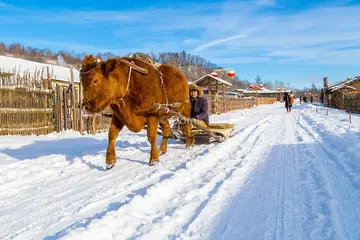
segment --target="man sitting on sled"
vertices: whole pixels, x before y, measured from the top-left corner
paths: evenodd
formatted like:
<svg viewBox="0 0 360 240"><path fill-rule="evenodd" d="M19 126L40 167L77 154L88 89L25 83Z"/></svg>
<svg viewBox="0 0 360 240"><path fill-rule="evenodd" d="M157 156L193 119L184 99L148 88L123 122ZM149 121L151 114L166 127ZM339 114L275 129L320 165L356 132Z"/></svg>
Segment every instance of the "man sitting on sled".
<svg viewBox="0 0 360 240"><path fill-rule="evenodd" d="M235 125L228 123L209 123L208 106L208 100L203 97L203 93L202 89L195 84L191 84L189 87L190 98L191 108L191 113L190 115L192 124L192 128L191 132L194 137L194 143L196 137L205 136L209 136L209 142L221 142L231 135L235 127ZM184 128L185 124L180 124L180 121L175 121L171 133L171 138L176 139L184 139L185 135L185 130ZM202 127L208 129L200 129L193 124L199 125Z"/></svg>
<svg viewBox="0 0 360 240"><path fill-rule="evenodd" d="M190 86L190 91L191 111L191 118L194 119L198 120L198 124L199 124L204 127L208 127L209 123L208 106L208 102L206 98L202 97L203 93L203 91L199 87L194 84Z"/></svg>

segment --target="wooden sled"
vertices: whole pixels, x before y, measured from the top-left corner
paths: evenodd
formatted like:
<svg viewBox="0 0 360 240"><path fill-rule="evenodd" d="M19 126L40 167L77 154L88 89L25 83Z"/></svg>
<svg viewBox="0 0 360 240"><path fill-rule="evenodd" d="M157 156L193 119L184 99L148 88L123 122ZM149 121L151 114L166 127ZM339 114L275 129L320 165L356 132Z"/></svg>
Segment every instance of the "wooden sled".
<svg viewBox="0 0 360 240"><path fill-rule="evenodd" d="M196 138L207 137L209 143L214 142L222 142L229 137L231 137L235 127L235 125L227 123L210 123L207 129L200 125L195 121L193 119L187 118L181 114L172 110L165 106L161 105L157 103L153 103L153 107L160 110L158 111L163 111L172 116L178 117L179 121L184 122L191 123L194 127L191 131L196 140ZM177 122L175 122L171 128L170 138L177 139L185 141L186 136ZM158 135L162 136L162 130L158 130Z"/></svg>

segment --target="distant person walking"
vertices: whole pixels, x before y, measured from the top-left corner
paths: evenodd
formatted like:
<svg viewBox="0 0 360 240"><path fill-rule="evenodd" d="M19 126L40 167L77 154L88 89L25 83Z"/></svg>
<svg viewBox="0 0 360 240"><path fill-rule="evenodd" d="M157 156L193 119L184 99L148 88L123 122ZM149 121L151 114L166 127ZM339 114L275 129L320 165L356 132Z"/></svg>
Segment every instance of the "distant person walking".
<svg viewBox="0 0 360 240"><path fill-rule="evenodd" d="M285 103L285 107L287 111L287 112L291 112L292 105L294 100L293 101L293 97L292 98L291 96L288 92L285 92L284 95L283 99ZM293 96L293 93L292 95Z"/></svg>
<svg viewBox="0 0 360 240"><path fill-rule="evenodd" d="M320 102L323 103L324 103L324 89L323 88L321 89Z"/></svg>
<svg viewBox="0 0 360 240"><path fill-rule="evenodd" d="M301 105L302 102L302 96L299 97L300 103Z"/></svg>

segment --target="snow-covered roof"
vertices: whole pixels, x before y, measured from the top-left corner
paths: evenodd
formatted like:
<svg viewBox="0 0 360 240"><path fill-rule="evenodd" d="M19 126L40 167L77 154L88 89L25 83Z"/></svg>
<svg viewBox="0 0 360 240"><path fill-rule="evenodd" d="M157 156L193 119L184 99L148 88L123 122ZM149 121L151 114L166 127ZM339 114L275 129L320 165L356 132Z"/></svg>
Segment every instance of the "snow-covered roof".
<svg viewBox="0 0 360 240"><path fill-rule="evenodd" d="M232 86L232 84L227 82L221 78L215 77L209 74L207 74L194 81L193 83L196 83L198 85L210 85L216 82L218 82L218 84L223 85Z"/></svg>
<svg viewBox="0 0 360 240"><path fill-rule="evenodd" d="M259 92L270 93L275 93L275 91L270 90L264 87L263 88L259 90Z"/></svg>
<svg viewBox="0 0 360 240"><path fill-rule="evenodd" d="M357 81L360 81L360 76L357 76L353 78L349 78L344 81L342 81L342 82L330 85L328 89L332 92L335 91L339 90L340 89L345 87L355 89L353 90L357 90L352 87L348 86L349 85Z"/></svg>
<svg viewBox="0 0 360 240"><path fill-rule="evenodd" d="M246 91L246 89L236 88L238 89L233 89L232 92L238 92L242 93L242 92Z"/></svg>
<svg viewBox="0 0 360 240"><path fill-rule="evenodd" d="M24 74L24 71L29 71L31 75L32 74L44 68L45 73L46 75L46 67L49 66L50 73L53 72L52 79L64 81L71 81L70 72L70 68L48 64L31 61L18 58L11 57L5 56L0 56L0 70L6 72L13 72L14 67L20 75ZM74 81L76 82L80 82L79 75L79 71L75 69L73 69L74 73Z"/></svg>
<svg viewBox="0 0 360 240"><path fill-rule="evenodd" d="M256 93L256 91L254 90L246 89L242 89L238 88L238 89L231 90L234 92L249 93ZM281 92L270 90L268 89L263 87L262 89L257 90L257 93L279 93ZM290 90L285 90L288 92L290 92ZM283 92L285 91L280 91Z"/></svg>

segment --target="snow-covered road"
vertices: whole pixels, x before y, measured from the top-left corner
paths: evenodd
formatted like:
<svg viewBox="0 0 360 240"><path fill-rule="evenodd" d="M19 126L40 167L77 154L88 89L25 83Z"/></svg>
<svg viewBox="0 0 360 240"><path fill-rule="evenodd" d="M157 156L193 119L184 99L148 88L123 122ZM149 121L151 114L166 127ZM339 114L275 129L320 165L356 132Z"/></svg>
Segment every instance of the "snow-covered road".
<svg viewBox="0 0 360 240"><path fill-rule="evenodd" d="M306 105L296 106L292 113L287 114L280 103L211 117L211 121L230 122L237 125L234 136L220 144L200 144L187 151L181 142L170 141L168 154L161 157L161 164L155 167L147 166L150 147L145 132L134 134L125 130L120 135L117 142L118 165L109 171L103 171L107 139L106 133L93 136L82 136L73 132L37 137L0 137L0 239L199 239L360 239L360 116L353 116L351 125L346 122L346 113L331 111L328 117L320 106L315 112L314 106Z"/></svg>

